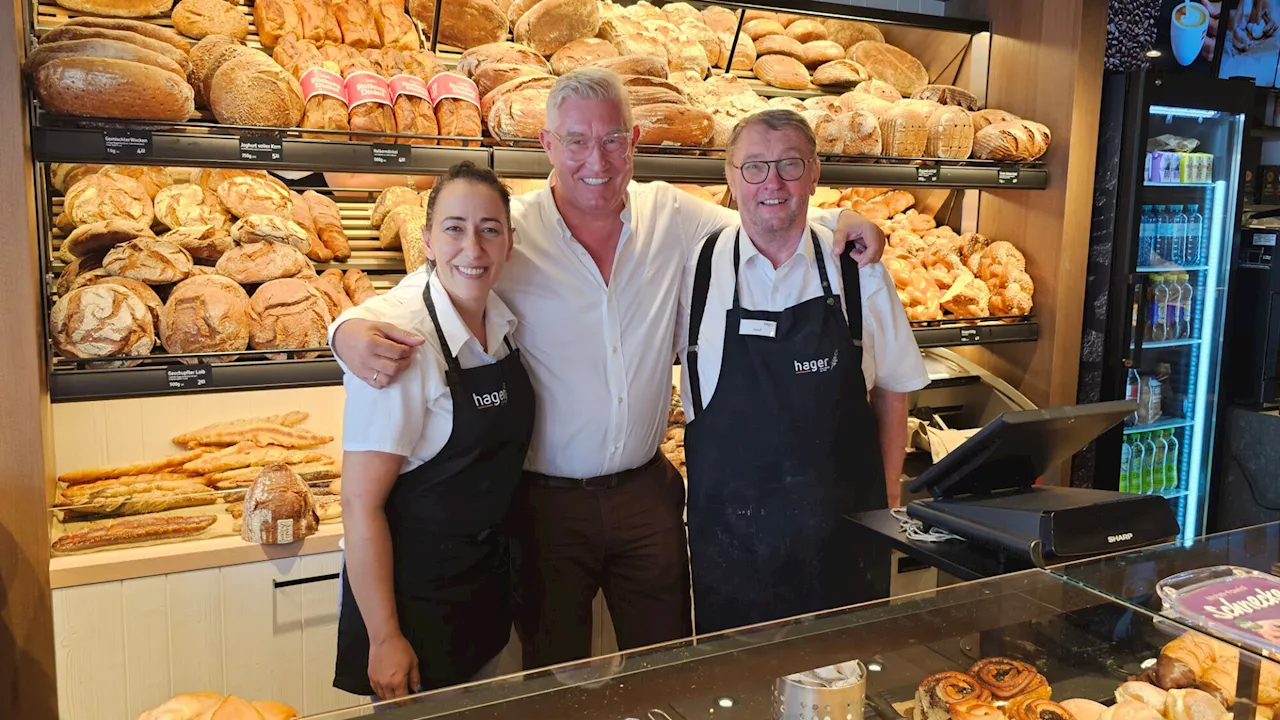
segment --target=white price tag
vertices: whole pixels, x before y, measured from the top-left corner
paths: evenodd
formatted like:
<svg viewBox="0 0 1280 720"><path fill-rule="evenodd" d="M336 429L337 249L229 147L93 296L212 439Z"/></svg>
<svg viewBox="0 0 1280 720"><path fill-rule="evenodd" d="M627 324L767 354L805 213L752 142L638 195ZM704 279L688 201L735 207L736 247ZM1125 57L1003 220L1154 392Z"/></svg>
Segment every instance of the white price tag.
<svg viewBox="0 0 1280 720"><path fill-rule="evenodd" d="M745 319L741 319L740 324L739 335L746 335L772 338L776 337L776 322L772 321Z"/></svg>

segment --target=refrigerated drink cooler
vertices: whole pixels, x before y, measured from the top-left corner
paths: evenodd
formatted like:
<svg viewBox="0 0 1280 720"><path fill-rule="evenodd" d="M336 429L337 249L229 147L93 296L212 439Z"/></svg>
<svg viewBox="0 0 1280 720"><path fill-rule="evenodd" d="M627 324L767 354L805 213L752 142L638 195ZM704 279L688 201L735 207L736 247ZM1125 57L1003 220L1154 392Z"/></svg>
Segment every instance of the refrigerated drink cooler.
<svg viewBox="0 0 1280 720"><path fill-rule="evenodd" d="M1094 216L1090 284L1086 292L1084 349L1082 355L1081 400L1098 401L1129 399L1139 402L1138 412L1096 442L1091 476L1072 473L1076 485L1164 496L1173 505L1184 537L1190 538L1204 531L1208 486L1214 461L1222 385L1223 332L1236 220L1240 215L1241 150L1253 88L1249 82L1139 72L1109 76L1103 89L1102 131L1094 195L1100 211Z"/></svg>

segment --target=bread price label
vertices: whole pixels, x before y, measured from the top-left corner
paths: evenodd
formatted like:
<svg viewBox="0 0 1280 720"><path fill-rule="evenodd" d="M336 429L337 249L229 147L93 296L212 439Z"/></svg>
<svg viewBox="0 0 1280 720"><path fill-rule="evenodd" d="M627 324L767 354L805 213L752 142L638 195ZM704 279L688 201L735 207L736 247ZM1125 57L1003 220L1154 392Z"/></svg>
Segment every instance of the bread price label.
<svg viewBox="0 0 1280 720"><path fill-rule="evenodd" d="M479 89L473 81L461 75L454 73L440 73L431 79L428 86L431 101L434 106L444 99L448 98L460 100L473 104L478 108L481 106Z"/></svg>
<svg viewBox="0 0 1280 720"><path fill-rule="evenodd" d="M283 143L282 139L265 136L258 136L246 135L240 137L239 142L240 160L250 162L283 162Z"/></svg>
<svg viewBox="0 0 1280 720"><path fill-rule="evenodd" d="M304 101L308 100L317 95L325 95L339 99L346 103L347 97L344 81L341 75L322 67L314 67L304 73L299 79L303 94Z"/></svg>
<svg viewBox="0 0 1280 720"><path fill-rule="evenodd" d="M191 389L207 387L212 380L212 366L207 364L187 365L166 368L166 381L168 389Z"/></svg>
<svg viewBox="0 0 1280 720"><path fill-rule="evenodd" d="M934 183L938 182L939 176L939 169L936 167L930 167L920 166L916 168L917 176L917 182L926 183Z"/></svg>
<svg viewBox="0 0 1280 720"><path fill-rule="evenodd" d="M411 146L399 144L372 143L371 148L373 165L407 165L411 158Z"/></svg>
<svg viewBox="0 0 1280 720"><path fill-rule="evenodd" d="M393 104L387 82L383 77L371 72L361 71L353 73L346 78L345 87L348 107L353 108L366 103L378 103L388 105Z"/></svg>
<svg viewBox="0 0 1280 720"><path fill-rule="evenodd" d="M420 78L415 76L402 74L391 77L388 83L393 102L403 95L420 98L430 102L431 98L428 84Z"/></svg>
<svg viewBox="0 0 1280 720"><path fill-rule="evenodd" d="M151 130L127 129L111 129L103 131L104 150L106 158L123 160L132 159L137 159L150 156L152 147L152 134Z"/></svg>
<svg viewBox="0 0 1280 720"><path fill-rule="evenodd" d="M1018 184L1020 180L1020 169L1016 167L1010 168L999 168L997 171L997 182L999 185L1012 184Z"/></svg>

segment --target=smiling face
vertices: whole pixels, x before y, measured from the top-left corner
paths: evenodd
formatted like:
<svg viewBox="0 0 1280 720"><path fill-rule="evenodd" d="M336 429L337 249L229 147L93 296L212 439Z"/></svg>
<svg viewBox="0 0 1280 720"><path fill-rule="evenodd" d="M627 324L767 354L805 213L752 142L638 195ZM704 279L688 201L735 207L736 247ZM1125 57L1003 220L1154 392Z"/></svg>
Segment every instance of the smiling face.
<svg viewBox="0 0 1280 720"><path fill-rule="evenodd" d="M470 180L454 180L434 192L434 203L431 226L425 230L428 257L433 260L442 284L454 300L483 305L501 273L513 249L513 234L501 198L493 188Z"/></svg>
<svg viewBox="0 0 1280 720"><path fill-rule="evenodd" d="M633 149L639 133L638 128L629 127L622 109L614 101L570 98L548 114L548 128L540 133L540 140L553 166L556 182L556 199L581 213L592 214L618 211L623 203L627 188L633 174ZM611 153L605 149L607 143L621 151Z"/></svg>
<svg viewBox="0 0 1280 720"><path fill-rule="evenodd" d="M742 130L729 159L730 164L726 169L726 180L737 202L743 225L749 235L761 240L801 234L807 219L808 199L816 190L820 170L818 161L802 133L792 128L774 130L763 124L753 124ZM787 158L800 158L809 161L797 180L783 180L778 170L778 162L770 165L766 179L760 184L747 183L739 169L744 163L781 160Z"/></svg>

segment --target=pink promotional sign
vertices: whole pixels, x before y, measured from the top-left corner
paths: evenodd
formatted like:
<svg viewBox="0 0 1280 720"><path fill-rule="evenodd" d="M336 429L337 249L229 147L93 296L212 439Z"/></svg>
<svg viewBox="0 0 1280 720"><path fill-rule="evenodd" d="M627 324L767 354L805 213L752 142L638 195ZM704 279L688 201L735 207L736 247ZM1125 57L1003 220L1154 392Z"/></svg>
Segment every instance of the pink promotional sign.
<svg viewBox="0 0 1280 720"><path fill-rule="evenodd" d="M345 104L347 100L346 90L342 76L322 67L314 67L303 73L299 80L303 93L304 102L316 95L327 95L342 100Z"/></svg>
<svg viewBox="0 0 1280 720"><path fill-rule="evenodd" d="M481 99L478 88L474 82L464 76L453 73L440 73L431 79L428 85L433 105L438 104L441 99L450 98L461 100L479 107Z"/></svg>
<svg viewBox="0 0 1280 720"><path fill-rule="evenodd" d="M374 102L389 105L393 104L386 80L375 73L364 71L350 73L345 82L345 88L347 96L348 108L354 108L365 103Z"/></svg>
<svg viewBox="0 0 1280 720"><path fill-rule="evenodd" d="M1243 568L1220 566L1173 576L1160 583L1160 593L1165 602L1165 610L1214 634L1226 637L1272 654L1280 653L1280 578Z"/></svg>

